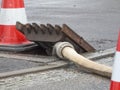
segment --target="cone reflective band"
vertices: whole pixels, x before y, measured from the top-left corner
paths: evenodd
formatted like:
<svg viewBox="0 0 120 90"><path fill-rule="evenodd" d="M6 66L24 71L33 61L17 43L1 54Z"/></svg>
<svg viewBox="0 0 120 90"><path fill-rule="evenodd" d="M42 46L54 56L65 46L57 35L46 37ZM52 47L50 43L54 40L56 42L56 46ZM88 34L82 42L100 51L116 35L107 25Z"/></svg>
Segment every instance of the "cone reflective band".
<svg viewBox="0 0 120 90"><path fill-rule="evenodd" d="M113 69L112 74L111 83L110 90L120 90L120 33L119 31L118 44L117 42L117 47L115 55Z"/></svg>
<svg viewBox="0 0 120 90"><path fill-rule="evenodd" d="M2 3L1 8L24 8L24 1L22 0L2 0Z"/></svg>
<svg viewBox="0 0 120 90"><path fill-rule="evenodd" d="M28 41L24 35L16 29L16 23L17 21L21 22L25 24L27 23L27 19L25 10L24 5L24 1L22 0L2 0L1 6L0 21L0 47L3 46L12 46L12 49L14 45L16 47L25 46L30 44L34 44L32 42ZM0 49L2 49L1 47Z"/></svg>

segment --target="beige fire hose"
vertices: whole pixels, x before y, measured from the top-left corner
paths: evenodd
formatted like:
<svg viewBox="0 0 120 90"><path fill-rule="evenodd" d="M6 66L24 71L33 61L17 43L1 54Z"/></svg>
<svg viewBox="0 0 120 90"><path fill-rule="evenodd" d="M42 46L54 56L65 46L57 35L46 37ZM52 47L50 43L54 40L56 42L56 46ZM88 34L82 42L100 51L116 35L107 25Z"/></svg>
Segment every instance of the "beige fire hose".
<svg viewBox="0 0 120 90"><path fill-rule="evenodd" d="M88 70L93 73L103 76L110 78L111 77L112 69L111 67L101 64L97 63L93 61L89 60L76 52L73 46L74 45L69 44L71 43L65 42L61 42L57 43L54 47L53 52L56 53L56 54L58 57L64 59L62 58L67 59L74 62L75 63L79 64L80 66Z"/></svg>

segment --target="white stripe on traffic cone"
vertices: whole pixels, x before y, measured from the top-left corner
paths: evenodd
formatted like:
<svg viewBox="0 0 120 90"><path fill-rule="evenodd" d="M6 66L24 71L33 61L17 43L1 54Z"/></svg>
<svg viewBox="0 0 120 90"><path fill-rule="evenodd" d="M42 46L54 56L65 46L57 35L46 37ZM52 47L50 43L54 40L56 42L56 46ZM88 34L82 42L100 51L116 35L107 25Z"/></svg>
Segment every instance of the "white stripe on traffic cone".
<svg viewBox="0 0 120 90"><path fill-rule="evenodd" d="M24 24L28 23L27 22L27 18L25 13L25 9L24 8L10 9L6 9L2 8L1 10L0 19L0 25L15 25L16 23L16 21L22 22Z"/></svg>

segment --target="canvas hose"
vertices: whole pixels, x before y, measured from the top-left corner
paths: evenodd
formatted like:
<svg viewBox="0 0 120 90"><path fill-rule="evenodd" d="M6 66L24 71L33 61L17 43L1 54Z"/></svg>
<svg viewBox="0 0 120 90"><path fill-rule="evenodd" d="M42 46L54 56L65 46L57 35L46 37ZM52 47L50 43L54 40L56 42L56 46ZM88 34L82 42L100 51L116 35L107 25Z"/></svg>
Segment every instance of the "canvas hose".
<svg viewBox="0 0 120 90"><path fill-rule="evenodd" d="M112 68L103 64L100 64L91 60L88 59L77 53L74 48L73 45L69 44L71 43L65 42L59 42L54 46L54 50L56 51L54 51L58 57L64 59L62 58L67 59L77 64L93 73L95 73L95 74L110 78L110 76L111 78Z"/></svg>

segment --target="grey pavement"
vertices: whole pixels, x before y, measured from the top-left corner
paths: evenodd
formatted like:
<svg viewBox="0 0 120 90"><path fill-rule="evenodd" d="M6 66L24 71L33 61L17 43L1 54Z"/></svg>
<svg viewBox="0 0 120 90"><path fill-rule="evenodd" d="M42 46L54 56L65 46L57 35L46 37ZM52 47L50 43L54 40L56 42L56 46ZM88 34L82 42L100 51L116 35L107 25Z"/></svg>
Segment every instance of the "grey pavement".
<svg viewBox="0 0 120 90"><path fill-rule="evenodd" d="M38 63L27 61L23 60L25 61L19 59L19 60L14 59L10 58L9 59L7 58L0 58L0 73L5 72L7 72L17 70L23 69L30 68L42 65L45 65L42 63ZM19 63L19 64L18 65L18 63Z"/></svg>
<svg viewBox="0 0 120 90"><path fill-rule="evenodd" d="M36 80L37 81L36 85L32 86L28 86L26 89L26 87L19 89L22 90L109 90L110 84L110 79L105 78L91 73L90 72L86 72L81 69L77 67L70 67L66 69L60 69L56 71L50 71L50 72L49 76L48 75L45 79L44 76L45 74L38 81ZM111 66L113 63L113 59L112 57L108 57L108 58L97 59L99 60L97 62L105 64L109 66ZM45 72L45 73L49 73L49 72ZM41 79L44 78L45 80ZM41 75L40 73L39 75ZM46 79L47 77L47 81Z"/></svg>
<svg viewBox="0 0 120 90"><path fill-rule="evenodd" d="M29 74L15 77L12 78L0 79L0 90L102 90L109 90L110 83L110 79L93 74L87 71L82 70L82 69L77 66L70 66L67 68L63 68L52 70L41 72ZM113 57L108 57L106 58L98 59L97 62L107 64L105 65L111 66L113 63Z"/></svg>

